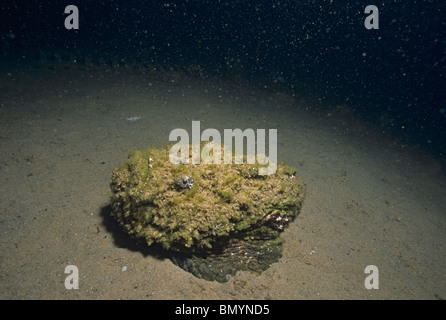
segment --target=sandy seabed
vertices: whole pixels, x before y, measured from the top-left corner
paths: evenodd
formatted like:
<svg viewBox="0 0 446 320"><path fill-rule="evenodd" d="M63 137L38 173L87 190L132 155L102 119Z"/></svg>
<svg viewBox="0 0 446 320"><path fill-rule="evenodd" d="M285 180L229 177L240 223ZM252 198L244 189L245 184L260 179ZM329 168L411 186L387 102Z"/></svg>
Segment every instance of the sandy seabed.
<svg viewBox="0 0 446 320"><path fill-rule="evenodd" d="M0 299L445 299L446 293L446 178L441 165L427 155L379 133L379 128L374 128L355 119L345 105L327 111L316 111L309 103L284 93L251 87L237 80L187 76L183 72L145 70L126 67L51 65L40 64L32 67L0 66ZM241 271L224 284L199 279L181 269L146 246L137 243L122 232L109 215L110 172L125 160L129 151L151 145L160 147L169 143L169 133L176 128L183 128L190 132L192 120L199 120L202 129L249 128L278 129L278 160L298 168L298 174L307 184L307 194L301 214L282 234L285 244L282 258L261 275ZM79 289L67 290L64 286L66 265L76 265L79 271ZM379 289L366 289L364 283L368 275L364 271L367 265L375 265L379 271Z"/></svg>

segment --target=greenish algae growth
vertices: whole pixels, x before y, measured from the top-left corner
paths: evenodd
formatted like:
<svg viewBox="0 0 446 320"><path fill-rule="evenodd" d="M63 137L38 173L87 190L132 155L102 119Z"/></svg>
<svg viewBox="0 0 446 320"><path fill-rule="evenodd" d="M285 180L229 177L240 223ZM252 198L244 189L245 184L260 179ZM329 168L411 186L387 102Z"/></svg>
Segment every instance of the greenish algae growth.
<svg viewBox="0 0 446 320"><path fill-rule="evenodd" d="M170 146L159 149L153 148L131 152L126 161L113 171L110 186L112 191L111 198L112 213L124 230L137 239L143 240L149 245L156 244L161 245L174 263L198 277L223 282L240 270L246 270L259 274L280 258L283 246L279 235L300 211L305 193L305 184L295 175L297 170L284 164L277 166L277 171L273 175L263 176L258 174L259 164L247 164L245 159L244 164L172 164L169 159Z"/></svg>

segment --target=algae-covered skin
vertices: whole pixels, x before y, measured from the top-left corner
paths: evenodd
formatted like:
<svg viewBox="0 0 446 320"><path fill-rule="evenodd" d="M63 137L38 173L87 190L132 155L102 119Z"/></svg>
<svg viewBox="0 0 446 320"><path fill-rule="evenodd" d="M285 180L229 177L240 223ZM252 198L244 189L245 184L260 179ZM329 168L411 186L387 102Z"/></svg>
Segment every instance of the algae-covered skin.
<svg viewBox="0 0 446 320"><path fill-rule="evenodd" d="M246 157L243 164L191 164L172 164L169 158L170 146L159 149L152 148L131 152L125 162L112 172L111 194L112 213L128 233L136 238L143 239L150 245L156 243L167 249L182 252L198 252L224 246L237 237L254 237L262 230L278 234L299 212L304 196L305 184L295 175L296 170L284 164L278 165L275 173L271 175L258 175L259 164L247 164Z"/></svg>

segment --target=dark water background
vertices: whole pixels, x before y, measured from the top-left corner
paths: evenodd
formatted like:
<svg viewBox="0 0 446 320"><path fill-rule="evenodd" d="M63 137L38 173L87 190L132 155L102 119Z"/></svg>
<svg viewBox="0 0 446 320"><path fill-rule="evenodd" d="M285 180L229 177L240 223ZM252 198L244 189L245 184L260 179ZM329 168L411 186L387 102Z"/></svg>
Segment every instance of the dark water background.
<svg viewBox="0 0 446 320"><path fill-rule="evenodd" d="M237 74L264 86L277 84L301 97L312 99L323 108L331 108L337 105L348 105L360 117L407 143L416 145L441 158L446 158L446 99L445 88L446 18L444 1L284 1L115 1L7 1L1 3L0 57L3 62L14 61L26 65L45 58L76 60L81 63L86 59L93 61L103 59L111 64L135 62L142 65L151 64L183 68L195 64L217 77ZM64 28L65 7L72 4L79 8L80 30L68 30ZM367 30L364 26L364 8L371 4L379 8L379 30Z"/></svg>

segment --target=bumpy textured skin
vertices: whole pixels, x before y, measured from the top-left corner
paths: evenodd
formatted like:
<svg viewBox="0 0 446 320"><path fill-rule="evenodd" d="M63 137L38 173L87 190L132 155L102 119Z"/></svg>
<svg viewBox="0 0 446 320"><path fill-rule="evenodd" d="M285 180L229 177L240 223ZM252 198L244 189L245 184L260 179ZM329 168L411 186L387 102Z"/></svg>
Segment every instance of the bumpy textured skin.
<svg viewBox="0 0 446 320"><path fill-rule="evenodd" d="M183 253L197 257L225 255L234 257L236 247L251 248L252 244L246 245L247 240L260 245L262 240L269 241L277 251L270 262L276 261L280 255L282 246L279 234L299 212L304 198L305 184L295 175L296 170L286 165L278 165L276 173L272 175L258 175L259 164L246 164L246 158L243 164L172 164L169 160L170 146L159 149L153 148L131 152L125 162L113 171L110 185L112 192L111 198L112 214L128 233L136 238L145 240L149 246L155 243L172 252ZM183 261L182 267L189 264L177 255L173 262ZM265 241L263 253L273 250ZM265 268L255 268L259 273Z"/></svg>

